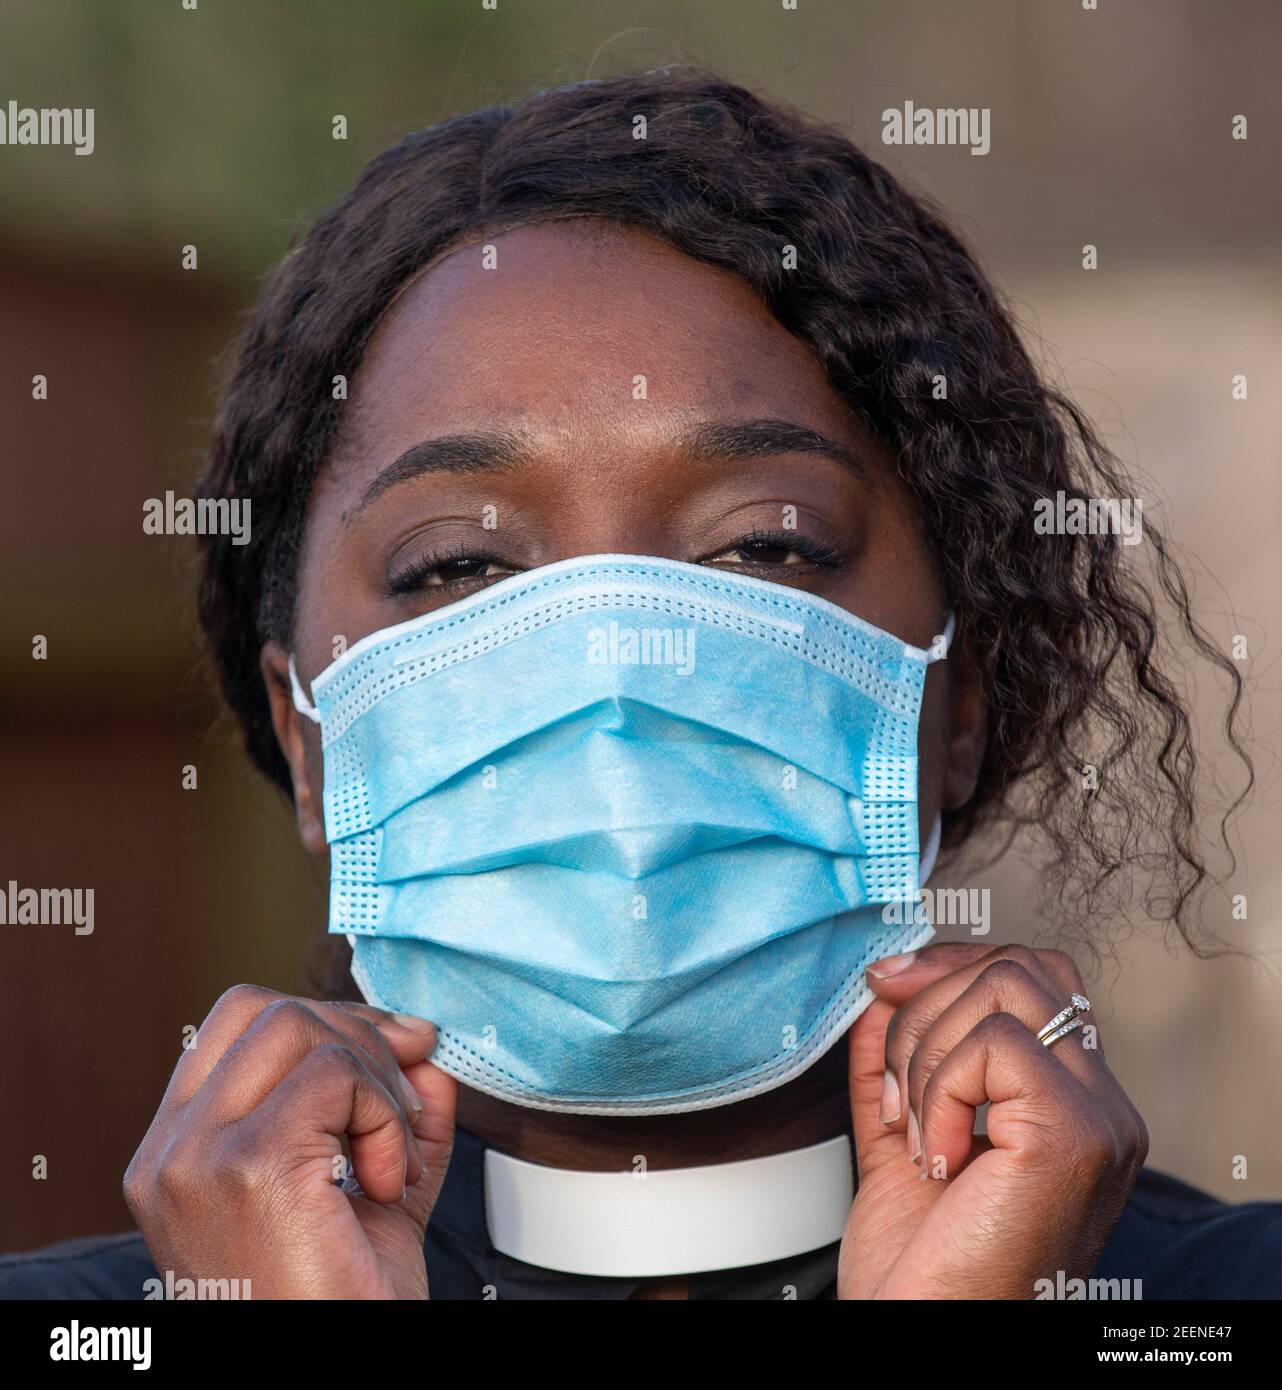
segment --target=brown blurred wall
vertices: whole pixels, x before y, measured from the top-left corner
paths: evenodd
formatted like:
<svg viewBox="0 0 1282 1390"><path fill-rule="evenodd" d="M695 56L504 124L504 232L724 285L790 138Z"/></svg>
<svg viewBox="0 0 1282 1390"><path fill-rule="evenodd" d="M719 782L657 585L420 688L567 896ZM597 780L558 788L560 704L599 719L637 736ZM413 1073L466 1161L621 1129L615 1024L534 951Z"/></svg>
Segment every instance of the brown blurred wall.
<svg viewBox="0 0 1282 1390"><path fill-rule="evenodd" d="M0 357L6 464L0 533L0 789L0 885L94 888L94 932L53 925L2 927L5 1000L0 1027L5 1122L0 1127L0 1170L8 1176L0 1245L15 1248L129 1224L119 1189L123 1170L152 1117L189 1025L197 1025L220 990L261 967L264 982L291 991L302 988L307 919L323 928L324 894L291 842L289 815L256 785L218 714L198 652L190 606L192 538L144 536L141 500L171 488L186 496L209 410L214 358L235 326L235 306L192 279L146 277L133 266L47 262L25 246L0 253L0 300L6 317ZM33 365L50 381L48 401L31 399ZM29 1181L37 1154L47 1158L47 1180ZM48 638L48 659L30 657L36 633ZM183 790L182 768L197 768L197 790ZM252 967L240 947L257 935Z"/></svg>

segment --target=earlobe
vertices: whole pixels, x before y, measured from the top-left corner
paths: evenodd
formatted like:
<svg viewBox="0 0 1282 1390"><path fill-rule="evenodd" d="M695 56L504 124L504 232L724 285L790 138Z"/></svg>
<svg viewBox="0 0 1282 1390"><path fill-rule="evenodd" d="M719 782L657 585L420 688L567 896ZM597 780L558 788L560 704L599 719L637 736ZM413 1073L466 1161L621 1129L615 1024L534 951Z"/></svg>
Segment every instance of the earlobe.
<svg viewBox="0 0 1282 1390"><path fill-rule="evenodd" d="M966 805L974 795L977 787L987 742L987 711L981 675L964 641L957 641L950 651L947 664L949 671L949 731L943 801L945 810L957 810Z"/></svg>
<svg viewBox="0 0 1282 1390"><path fill-rule="evenodd" d="M282 645L273 640L265 643L260 654L260 667L270 706L274 732L290 771L296 818L301 840L310 853L321 855L326 849L323 821L309 774L308 739L318 736L306 732L312 725L295 709L289 674L289 656Z"/></svg>

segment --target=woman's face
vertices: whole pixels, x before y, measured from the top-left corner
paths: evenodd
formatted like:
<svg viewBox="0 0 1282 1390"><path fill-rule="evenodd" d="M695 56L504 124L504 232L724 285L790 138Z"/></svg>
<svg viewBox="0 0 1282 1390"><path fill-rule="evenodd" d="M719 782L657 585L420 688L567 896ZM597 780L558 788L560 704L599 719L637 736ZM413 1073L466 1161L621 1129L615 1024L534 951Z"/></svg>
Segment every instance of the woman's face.
<svg viewBox="0 0 1282 1390"><path fill-rule="evenodd" d="M892 460L831 389L814 358L737 278L690 259L648 234L601 222L556 222L505 232L453 251L412 283L387 315L354 378L343 438L313 492L300 566L295 631L298 670L306 686L346 643L449 603L514 572L583 554L626 552L712 565L819 594L917 646L927 646L943 626L947 604L934 555ZM983 740L978 684L957 651L928 676L919 732L921 829L924 837L941 806L960 806L973 792ZM300 830L308 847L322 853L320 737L289 702L285 650L269 642L262 658L277 730L293 773Z"/></svg>

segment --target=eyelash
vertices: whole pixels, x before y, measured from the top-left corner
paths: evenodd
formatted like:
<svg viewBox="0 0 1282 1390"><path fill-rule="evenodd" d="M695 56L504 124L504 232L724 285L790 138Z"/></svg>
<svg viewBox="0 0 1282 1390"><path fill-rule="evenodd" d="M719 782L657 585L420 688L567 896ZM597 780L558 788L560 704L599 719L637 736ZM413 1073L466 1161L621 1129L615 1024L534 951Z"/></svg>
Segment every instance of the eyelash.
<svg viewBox="0 0 1282 1390"><path fill-rule="evenodd" d="M725 547L721 553L743 549L754 545L767 546L797 553L823 572L830 573L840 569L843 557L838 551L823 543L794 531L755 530ZM760 562L755 566L750 562L742 562L744 567L753 567L763 569L780 569L793 567Z"/></svg>
<svg viewBox="0 0 1282 1390"><path fill-rule="evenodd" d="M401 597L425 587L428 581L436 571L450 564L465 561L482 564L505 564L497 556L481 553L466 547L459 547L454 549L428 553L409 561L399 570L389 576L387 586L389 594L396 597ZM448 592L456 584L475 582L477 577L465 576L432 587Z"/></svg>
<svg viewBox="0 0 1282 1390"><path fill-rule="evenodd" d="M390 596L403 597L427 586L427 582L437 571L450 564L465 561L476 564L491 564L505 566L505 562L496 556L461 547L453 550L429 553L410 561L389 577L386 587ZM725 547L719 554L747 549L752 546L769 546L799 554L823 573L831 573L841 568L842 556L836 550L820 542L795 532L755 530ZM485 581L483 576L462 576L430 587L446 593L458 585ZM775 571L795 568L789 565L742 561L739 568L757 571Z"/></svg>

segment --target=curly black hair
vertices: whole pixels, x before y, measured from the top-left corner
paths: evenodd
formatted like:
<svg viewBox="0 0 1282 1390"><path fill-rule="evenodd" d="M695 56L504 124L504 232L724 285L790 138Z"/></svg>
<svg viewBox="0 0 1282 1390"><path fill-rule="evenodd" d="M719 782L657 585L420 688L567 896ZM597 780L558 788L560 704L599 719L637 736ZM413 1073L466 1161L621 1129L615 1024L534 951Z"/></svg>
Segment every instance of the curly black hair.
<svg viewBox="0 0 1282 1390"><path fill-rule="evenodd" d="M289 777L272 728L258 661L264 640L290 641L299 550L313 481L332 452L347 403L333 398L332 379L352 376L383 313L413 275L463 239L555 218L600 218L648 230L691 257L738 275L820 362L833 386L890 449L931 535L968 649L980 667L990 719L978 788L968 805L945 816L944 847L956 849L983 825L1034 826L1048 851L1045 874L1058 922L1089 946L1100 925L1126 913L1139 871L1147 915L1173 927L1199 955L1219 944L1194 905L1213 882L1198 824L1201 785L1188 708L1173 677L1174 635L1227 680L1226 740L1245 768L1244 786L1217 824L1229 858L1228 820L1254 782L1241 730L1243 677L1194 618L1185 577L1158 529L1144 516L1148 575L1141 574L1118 534L1041 535L1032 522L1039 498L1129 498L1134 488L1078 408L1041 378L1020 340L1012 316L941 215L836 130L705 71L681 68L563 85L511 106L478 110L408 136L366 166L352 190L297 243L269 277L239 344L200 487L200 496L252 498L255 526L248 546L205 536L198 610L225 691L255 764L288 791ZM785 268L784 247L796 247L795 268Z"/></svg>

